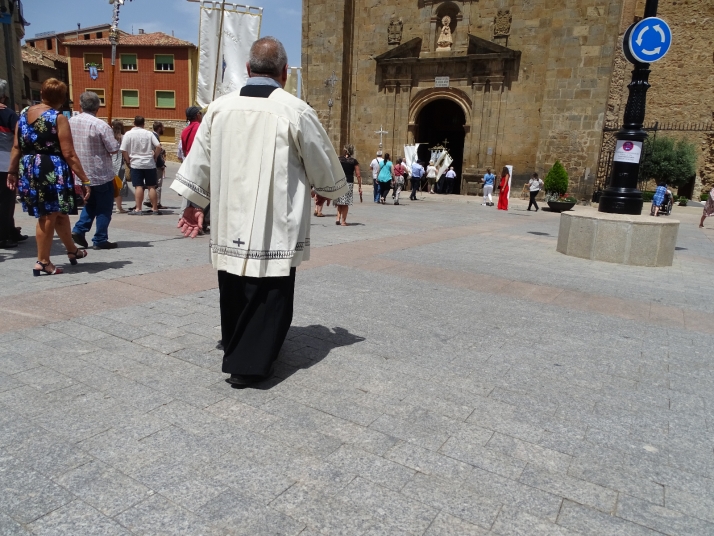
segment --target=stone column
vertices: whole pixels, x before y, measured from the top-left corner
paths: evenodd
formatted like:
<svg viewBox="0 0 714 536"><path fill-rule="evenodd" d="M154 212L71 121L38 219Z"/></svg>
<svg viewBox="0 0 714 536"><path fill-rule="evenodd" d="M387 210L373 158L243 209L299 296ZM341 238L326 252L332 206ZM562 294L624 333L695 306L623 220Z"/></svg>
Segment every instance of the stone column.
<svg viewBox="0 0 714 536"><path fill-rule="evenodd" d="M472 84L472 99L471 122L471 129L467 137L467 142L468 146L465 152L465 161L467 161L470 167L477 168L481 168L481 157L480 152L482 141L482 132L484 119L483 115L484 111L484 95L486 84L485 80L474 80Z"/></svg>

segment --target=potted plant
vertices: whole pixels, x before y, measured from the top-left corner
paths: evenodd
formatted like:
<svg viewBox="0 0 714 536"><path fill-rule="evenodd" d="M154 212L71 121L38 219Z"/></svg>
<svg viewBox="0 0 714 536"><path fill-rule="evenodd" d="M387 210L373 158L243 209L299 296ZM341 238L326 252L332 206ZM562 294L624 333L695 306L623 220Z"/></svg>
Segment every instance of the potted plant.
<svg viewBox="0 0 714 536"><path fill-rule="evenodd" d="M569 179L567 172L558 159L546 176L544 182L544 188L546 193L545 198L550 210L554 212L570 211L577 202L577 199L567 194Z"/></svg>

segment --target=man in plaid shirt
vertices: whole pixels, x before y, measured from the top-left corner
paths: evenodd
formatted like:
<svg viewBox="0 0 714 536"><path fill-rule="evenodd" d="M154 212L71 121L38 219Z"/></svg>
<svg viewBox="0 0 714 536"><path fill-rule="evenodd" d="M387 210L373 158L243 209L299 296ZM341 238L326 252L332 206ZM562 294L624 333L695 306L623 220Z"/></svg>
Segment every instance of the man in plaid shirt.
<svg viewBox="0 0 714 536"><path fill-rule="evenodd" d="M80 95L80 105L83 113L69 119L75 149L83 168L91 182L91 194L85 205L80 218L74 227L72 234L74 241L82 247L89 247L85 236L96 219L96 228L93 240L93 250L116 249L117 243L108 241L108 228L111 220L114 201L114 173L111 155L117 153L120 147L110 126L95 116L101 104L97 93L89 91Z"/></svg>

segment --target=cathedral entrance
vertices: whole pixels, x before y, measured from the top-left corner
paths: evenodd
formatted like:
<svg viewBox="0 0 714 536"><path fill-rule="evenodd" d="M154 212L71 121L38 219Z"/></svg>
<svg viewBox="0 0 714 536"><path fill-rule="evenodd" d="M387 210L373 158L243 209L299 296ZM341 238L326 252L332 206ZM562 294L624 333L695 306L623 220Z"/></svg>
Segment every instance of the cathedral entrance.
<svg viewBox="0 0 714 536"><path fill-rule="evenodd" d="M431 154L429 149L438 145L446 147L454 161L452 165L458 176L454 186L454 193L460 193L460 188L463 165L466 117L462 108L454 101L447 99L439 99L429 103L420 111L416 123L417 127L415 138L418 143L424 144L419 147L419 159L426 163L429 162Z"/></svg>

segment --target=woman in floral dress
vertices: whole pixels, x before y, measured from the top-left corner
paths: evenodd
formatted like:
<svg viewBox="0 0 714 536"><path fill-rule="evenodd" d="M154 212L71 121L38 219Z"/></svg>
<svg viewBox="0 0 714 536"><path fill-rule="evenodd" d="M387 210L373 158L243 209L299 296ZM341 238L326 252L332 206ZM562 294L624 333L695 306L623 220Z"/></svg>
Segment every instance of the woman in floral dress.
<svg viewBox="0 0 714 536"><path fill-rule="evenodd" d="M72 239L69 215L78 213L75 201L74 180L70 168L81 181L84 200L88 199L90 191L88 179L75 152L69 121L59 111L64 105L67 95L67 85L53 77L43 83L41 93L42 103L22 110L18 123L8 176L8 187L15 189L16 184L25 211L37 218L36 237L39 258L33 270L35 276L46 274L53 275L63 273L62 269L54 266L50 259L50 253L55 230L65 246L70 261L74 266L78 260L87 256L87 252L76 247Z"/></svg>

